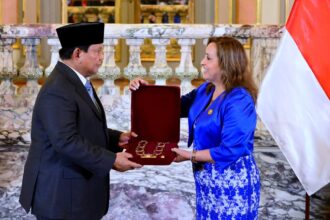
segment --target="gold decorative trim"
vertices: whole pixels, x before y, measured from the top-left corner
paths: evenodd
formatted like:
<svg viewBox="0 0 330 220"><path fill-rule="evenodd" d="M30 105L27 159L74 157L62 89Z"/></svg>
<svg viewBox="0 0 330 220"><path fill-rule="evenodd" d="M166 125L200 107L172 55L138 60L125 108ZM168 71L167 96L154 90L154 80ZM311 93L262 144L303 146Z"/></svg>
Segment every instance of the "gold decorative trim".
<svg viewBox="0 0 330 220"><path fill-rule="evenodd" d="M115 0L115 23L121 23L121 15L120 11L121 7L121 0Z"/></svg>
<svg viewBox="0 0 330 220"><path fill-rule="evenodd" d="M190 14L189 18L190 18L188 22L189 23L195 23L195 12L194 14L195 10L195 1L191 0L189 0L189 9L188 9Z"/></svg>
<svg viewBox="0 0 330 220"><path fill-rule="evenodd" d="M251 38L248 38L244 44L243 45L244 48L247 49L251 49L251 46L252 42Z"/></svg>
<svg viewBox="0 0 330 220"><path fill-rule="evenodd" d="M62 2L62 23L67 23L68 18L67 13L68 8L67 4L67 0L62 0L61 4Z"/></svg>
<svg viewBox="0 0 330 220"><path fill-rule="evenodd" d="M256 5L257 10L256 14L257 12L256 17L256 22L257 24L261 24L261 8L262 4L261 0L257 0Z"/></svg>
<svg viewBox="0 0 330 220"><path fill-rule="evenodd" d="M36 23L40 23L41 21L41 7L40 0L36 0L36 8L37 6L36 13L37 13L36 16Z"/></svg>
<svg viewBox="0 0 330 220"><path fill-rule="evenodd" d="M139 0L134 0L134 23L140 23L141 13L140 7L141 1Z"/></svg>
<svg viewBox="0 0 330 220"><path fill-rule="evenodd" d="M229 0L229 22L227 23L232 24L233 22L233 9L234 11L233 6L233 0Z"/></svg>
<svg viewBox="0 0 330 220"><path fill-rule="evenodd" d="M22 15L23 13L22 19L23 23L25 23L26 17L26 0L23 0L22 3L22 13L23 11Z"/></svg>
<svg viewBox="0 0 330 220"><path fill-rule="evenodd" d="M21 40L20 39L16 39L16 42L12 45L12 49L20 49L22 45L21 44Z"/></svg>
<svg viewBox="0 0 330 220"><path fill-rule="evenodd" d="M214 22L215 24L219 24L219 1L217 0L215 2L214 20Z"/></svg>

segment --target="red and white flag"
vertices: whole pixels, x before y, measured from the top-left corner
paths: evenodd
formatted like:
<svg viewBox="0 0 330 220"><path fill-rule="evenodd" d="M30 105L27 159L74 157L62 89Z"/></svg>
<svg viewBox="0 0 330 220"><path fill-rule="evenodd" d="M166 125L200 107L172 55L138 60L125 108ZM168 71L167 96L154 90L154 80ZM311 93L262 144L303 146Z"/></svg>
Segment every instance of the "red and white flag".
<svg viewBox="0 0 330 220"><path fill-rule="evenodd" d="M307 193L311 195L330 182L330 83L330 0L296 0L292 9L276 54L262 83L257 104L257 113L269 131L288 161Z"/></svg>

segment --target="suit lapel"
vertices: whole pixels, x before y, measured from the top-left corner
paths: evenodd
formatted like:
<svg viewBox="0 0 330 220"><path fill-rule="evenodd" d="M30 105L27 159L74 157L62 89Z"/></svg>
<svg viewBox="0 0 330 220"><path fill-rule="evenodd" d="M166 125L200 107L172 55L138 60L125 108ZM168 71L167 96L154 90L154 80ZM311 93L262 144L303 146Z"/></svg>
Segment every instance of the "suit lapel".
<svg viewBox="0 0 330 220"><path fill-rule="evenodd" d="M95 92L94 87L93 90L94 96L98 103L100 107L100 112L97 108L88 93L85 87L82 83L81 81L74 71L66 65L60 62L58 62L55 68L57 68L61 71L58 72L61 74L71 82L74 86L77 92L87 104L93 111L100 120L104 120L105 116L103 107L100 101Z"/></svg>
<svg viewBox="0 0 330 220"><path fill-rule="evenodd" d="M102 120L102 114L103 108L101 107L102 105L100 101L97 101L100 108L100 110L98 110L95 104L89 95L86 89L82 84L80 81L81 86L79 85L76 86L76 91L77 89L78 93L89 106L98 117ZM93 90L94 96L96 100L99 100L94 90L93 88Z"/></svg>

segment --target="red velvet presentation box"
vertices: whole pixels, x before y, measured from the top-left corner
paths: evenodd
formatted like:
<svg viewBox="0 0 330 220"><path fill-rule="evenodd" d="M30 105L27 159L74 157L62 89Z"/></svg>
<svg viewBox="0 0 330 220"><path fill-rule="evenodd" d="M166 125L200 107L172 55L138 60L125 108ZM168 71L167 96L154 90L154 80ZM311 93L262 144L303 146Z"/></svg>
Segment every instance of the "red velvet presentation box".
<svg viewBox="0 0 330 220"><path fill-rule="evenodd" d="M127 151L133 155L132 161L136 162L143 165L168 165L175 159L176 154L171 151L172 148L176 148L180 138L180 88L176 86L165 86L149 85L147 86L142 86L137 90L132 92L131 101L131 131L135 132L139 136L136 138L131 138Z"/></svg>

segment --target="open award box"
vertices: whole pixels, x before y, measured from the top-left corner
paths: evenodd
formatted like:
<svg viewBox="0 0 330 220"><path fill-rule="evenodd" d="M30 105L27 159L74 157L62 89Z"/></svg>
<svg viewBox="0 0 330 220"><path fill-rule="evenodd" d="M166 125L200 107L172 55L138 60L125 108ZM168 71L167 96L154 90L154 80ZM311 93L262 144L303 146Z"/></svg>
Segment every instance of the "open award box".
<svg viewBox="0 0 330 220"><path fill-rule="evenodd" d="M131 101L131 131L135 132L139 136L135 138L131 138L127 152L132 154L134 156L130 160L143 165L168 165L173 161L176 155L175 153L170 150L173 148L177 148L180 137L180 88L176 86L141 85L139 89L132 92Z"/></svg>

